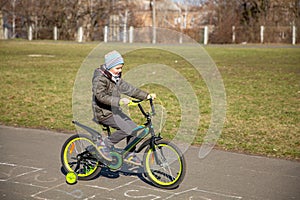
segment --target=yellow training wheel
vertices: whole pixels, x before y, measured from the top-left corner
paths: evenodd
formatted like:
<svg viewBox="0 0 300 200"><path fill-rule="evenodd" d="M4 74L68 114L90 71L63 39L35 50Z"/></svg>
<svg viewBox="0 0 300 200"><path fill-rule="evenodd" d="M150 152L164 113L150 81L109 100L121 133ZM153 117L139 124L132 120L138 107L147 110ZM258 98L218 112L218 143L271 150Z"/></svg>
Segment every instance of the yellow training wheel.
<svg viewBox="0 0 300 200"><path fill-rule="evenodd" d="M77 181L77 174L74 172L68 172L66 176L66 182L69 184L75 184Z"/></svg>

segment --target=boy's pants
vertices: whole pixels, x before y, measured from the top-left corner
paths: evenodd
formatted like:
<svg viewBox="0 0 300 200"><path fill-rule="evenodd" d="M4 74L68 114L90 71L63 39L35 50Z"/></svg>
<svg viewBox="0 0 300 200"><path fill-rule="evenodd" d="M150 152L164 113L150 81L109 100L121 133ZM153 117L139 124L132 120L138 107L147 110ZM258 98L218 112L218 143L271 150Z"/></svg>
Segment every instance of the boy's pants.
<svg viewBox="0 0 300 200"><path fill-rule="evenodd" d="M116 144L125 138L127 138L127 144L131 142L136 136L136 132L135 135L130 135L133 129L137 127L137 125L131 120L132 119L122 112L118 112L118 113L102 121L101 120L101 124L109 126L117 130L109 136L104 139L104 142L106 146L110 148L115 144Z"/></svg>

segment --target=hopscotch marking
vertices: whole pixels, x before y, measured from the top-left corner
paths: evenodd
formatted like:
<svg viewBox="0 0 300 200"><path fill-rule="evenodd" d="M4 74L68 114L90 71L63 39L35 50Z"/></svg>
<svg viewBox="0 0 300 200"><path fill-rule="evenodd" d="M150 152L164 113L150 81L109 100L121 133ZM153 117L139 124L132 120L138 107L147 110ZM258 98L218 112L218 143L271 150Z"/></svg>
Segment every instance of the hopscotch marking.
<svg viewBox="0 0 300 200"><path fill-rule="evenodd" d="M152 198L150 200L162 199L161 198L161 196L159 196L151 194L147 194L139 196L135 196L130 194L130 193L139 192L139 190L127 190L124 194L124 196L131 198L137 199L146 198L150 198L148 197Z"/></svg>
<svg viewBox="0 0 300 200"><path fill-rule="evenodd" d="M170 195L165 198L161 198L163 197L160 198L165 200L169 199L172 199L178 197L183 194L192 195L188 197L191 200L196 196L189 193L196 192L198 193L196 197L199 198L206 200L210 200L212 199L205 196L199 194L207 194L210 196L214 196L219 198L234 199L242 199L242 197L240 196L224 194L222 193L210 191L199 189L196 187L182 191L178 192L168 192L167 190L155 189L147 187L139 186L139 188L146 189L159 192L160 194L162 193L166 193ZM138 198L138 196L135 197L131 196L133 198Z"/></svg>
<svg viewBox="0 0 300 200"><path fill-rule="evenodd" d="M0 179L0 181L7 181L11 179L16 178L27 175L40 171L44 170L41 168L32 167L28 166L19 165L8 163L6 163L0 162L0 165L8 166L13 167L15 168L9 169L11 170L7 173L1 172L3 174L7 176L9 178L5 179ZM13 172L17 169L20 168L30 169L32 171L30 171L16 175L17 176L12 176Z"/></svg>
<svg viewBox="0 0 300 200"><path fill-rule="evenodd" d="M38 183L53 183L60 180L54 177L47 181L41 180L38 178L43 175L42 173L46 174L47 173L43 168L39 168L30 166L19 165L10 163L0 162L0 166L14 167L7 172L9 173L0 172L7 177L6 179L0 178L0 182L8 182L16 184L29 186L34 187L42 189L41 190L29 196L35 199L42 200L46 200L49 198L41 197L51 191L58 192L77 199L82 199L86 200L99 198L101 195L101 191L105 191L109 192L118 191L123 188L123 198L134 199L145 199L156 200L160 199L163 200L182 198L182 194L188 199L193 200L195 197L206 200L214 199L214 197L221 198L232 199L237 200L243 198L240 196L230 195L212 191L203 190L196 187L182 191L178 192L173 192L153 187L141 186L135 183L140 180L137 178L122 185L112 188L103 187L95 185L84 184L80 185L86 187L88 192L90 190L87 188L94 188L97 192L93 194L86 196L88 193L84 190L74 188L74 190L70 192L66 190L60 189L66 186L66 182L55 184L54 186L50 187L43 186L30 183L26 183L18 181L14 181L13 179L22 177L30 175L37 173L34 177L34 181ZM29 171L20 173L16 173L17 169L25 171L24 169ZM147 192L145 191L150 190Z"/></svg>
<svg viewBox="0 0 300 200"><path fill-rule="evenodd" d="M45 190L43 190L38 192L32 195L31 196L31 197L42 200L46 200L46 198L44 198L38 197L38 195L46 192L56 188L62 185L65 185L65 183L61 184L59 184L49 188L48 186Z"/></svg>

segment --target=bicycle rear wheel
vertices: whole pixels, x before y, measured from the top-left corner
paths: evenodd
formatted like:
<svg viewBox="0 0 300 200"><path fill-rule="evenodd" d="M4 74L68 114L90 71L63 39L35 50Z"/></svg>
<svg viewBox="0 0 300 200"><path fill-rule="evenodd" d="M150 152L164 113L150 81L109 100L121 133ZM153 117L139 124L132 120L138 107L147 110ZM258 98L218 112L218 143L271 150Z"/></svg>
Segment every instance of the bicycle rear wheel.
<svg viewBox="0 0 300 200"><path fill-rule="evenodd" d="M90 180L99 174L101 170L100 163L97 159L95 155L95 149L97 148L90 137L82 134L74 135L67 139L62 148L61 153L61 160L63 168L67 172L75 172L77 175L79 180Z"/></svg>
<svg viewBox="0 0 300 200"><path fill-rule="evenodd" d="M186 170L186 164L183 155L179 149L172 143L163 140L159 140L155 146L155 152L150 146L146 149L143 160L144 166L144 170L146 174L149 179L155 186L166 189L173 189L179 186L184 178Z"/></svg>

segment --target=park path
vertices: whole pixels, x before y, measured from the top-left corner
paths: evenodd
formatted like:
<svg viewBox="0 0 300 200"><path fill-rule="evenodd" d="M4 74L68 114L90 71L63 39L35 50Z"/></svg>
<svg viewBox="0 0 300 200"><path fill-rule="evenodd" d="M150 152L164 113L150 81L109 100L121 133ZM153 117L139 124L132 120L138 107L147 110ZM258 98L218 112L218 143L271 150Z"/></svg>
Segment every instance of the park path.
<svg viewBox="0 0 300 200"><path fill-rule="evenodd" d="M231 200L240 199L277 200L300 199L300 163L296 162L234 153L222 151L214 150L206 157L203 160L198 158L199 147L190 147L185 154L187 162L187 172L186 177L180 187L174 190L163 190L153 187L144 179L138 176L134 175L127 176L122 173L103 172L99 177L91 181L80 181L75 185L70 186L65 183L65 177L61 171L60 156L60 149L64 142L71 134L58 133L44 130L29 129L0 126L0 199L37 199L41 200L52 199L108 199L113 200L134 199L149 200L172 199Z"/></svg>

